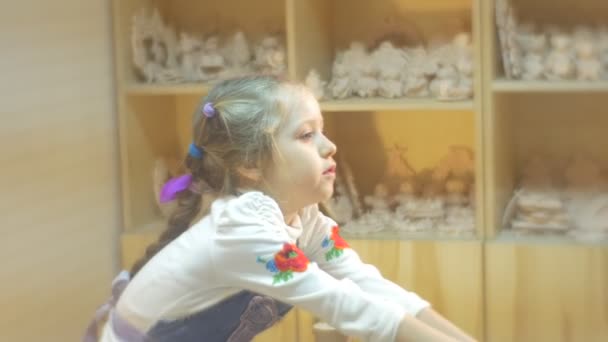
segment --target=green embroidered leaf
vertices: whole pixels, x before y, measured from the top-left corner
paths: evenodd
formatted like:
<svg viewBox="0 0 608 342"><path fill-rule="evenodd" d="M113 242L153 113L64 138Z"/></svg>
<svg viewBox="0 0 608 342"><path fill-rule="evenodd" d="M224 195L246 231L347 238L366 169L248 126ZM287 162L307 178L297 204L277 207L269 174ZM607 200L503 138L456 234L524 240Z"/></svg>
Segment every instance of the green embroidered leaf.
<svg viewBox="0 0 608 342"><path fill-rule="evenodd" d="M273 282L272 284L274 285L281 282L286 282L292 278L293 278L293 272L290 270L287 271L278 273L273 276Z"/></svg>
<svg viewBox="0 0 608 342"><path fill-rule="evenodd" d="M268 260L267 260L263 258L258 256L256 260L256 262L266 264Z"/></svg>
<svg viewBox="0 0 608 342"><path fill-rule="evenodd" d="M298 254L296 252L292 251L291 251L288 256L290 257L288 258L294 258L298 256Z"/></svg>
<svg viewBox="0 0 608 342"><path fill-rule="evenodd" d="M333 248L325 254L325 257L326 261L329 261L335 258L336 258L340 257L343 253L343 250L341 249Z"/></svg>

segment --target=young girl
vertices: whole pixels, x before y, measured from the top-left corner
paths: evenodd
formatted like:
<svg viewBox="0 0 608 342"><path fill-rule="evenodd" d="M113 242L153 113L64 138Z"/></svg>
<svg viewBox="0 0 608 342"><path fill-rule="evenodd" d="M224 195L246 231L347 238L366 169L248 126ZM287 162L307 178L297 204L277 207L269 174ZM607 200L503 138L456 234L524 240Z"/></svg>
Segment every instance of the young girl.
<svg viewBox="0 0 608 342"><path fill-rule="evenodd" d="M131 271L131 281L126 273L114 282L113 301L98 312L98 320L91 325L87 337L93 341L97 322L109 311L109 317L101 333L101 341L233 341L247 341L276 322L294 306L307 310L345 334L367 341L468 341L473 340L430 308L429 303L382 277L376 268L365 264L340 236L337 224L319 211L317 203L331 198L334 185L336 165L333 159L337 147L323 134L323 121L318 103L306 87L262 76L223 81L211 90L194 117L194 138L185 161L190 173L168 182L163 189L160 200L178 200L178 208L169 221L168 228ZM201 211L203 218L195 220Z"/></svg>

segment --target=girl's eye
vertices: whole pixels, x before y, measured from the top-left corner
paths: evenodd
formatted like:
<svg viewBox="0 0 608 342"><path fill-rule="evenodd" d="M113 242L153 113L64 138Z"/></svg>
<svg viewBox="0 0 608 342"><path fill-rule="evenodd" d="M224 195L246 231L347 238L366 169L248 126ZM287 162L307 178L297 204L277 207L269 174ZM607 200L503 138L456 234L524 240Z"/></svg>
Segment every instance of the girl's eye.
<svg viewBox="0 0 608 342"><path fill-rule="evenodd" d="M300 138L301 139L305 140L309 140L313 138L314 134L314 132L312 131L308 132L307 132L301 135Z"/></svg>

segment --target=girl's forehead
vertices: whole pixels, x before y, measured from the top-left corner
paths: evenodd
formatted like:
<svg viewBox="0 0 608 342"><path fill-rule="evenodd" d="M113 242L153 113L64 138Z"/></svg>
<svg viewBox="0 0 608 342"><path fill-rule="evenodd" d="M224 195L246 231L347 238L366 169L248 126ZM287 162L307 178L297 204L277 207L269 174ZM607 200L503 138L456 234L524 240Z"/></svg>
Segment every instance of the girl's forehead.
<svg viewBox="0 0 608 342"><path fill-rule="evenodd" d="M322 118L318 102L313 95L306 91L299 91L292 95L292 96L286 118L285 119L287 125L298 125L305 121L317 120L322 121Z"/></svg>

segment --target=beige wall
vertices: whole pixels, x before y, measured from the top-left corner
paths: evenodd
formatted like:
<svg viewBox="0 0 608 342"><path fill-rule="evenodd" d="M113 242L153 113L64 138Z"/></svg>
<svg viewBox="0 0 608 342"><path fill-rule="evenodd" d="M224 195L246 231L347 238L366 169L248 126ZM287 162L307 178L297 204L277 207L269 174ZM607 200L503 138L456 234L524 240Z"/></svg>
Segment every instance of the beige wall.
<svg viewBox="0 0 608 342"><path fill-rule="evenodd" d="M95 308L108 294L110 281L117 268L117 241L119 220L118 153L113 84L110 6L108 0L22 0L4 1L0 9L0 314L0 341L78 341Z"/></svg>

